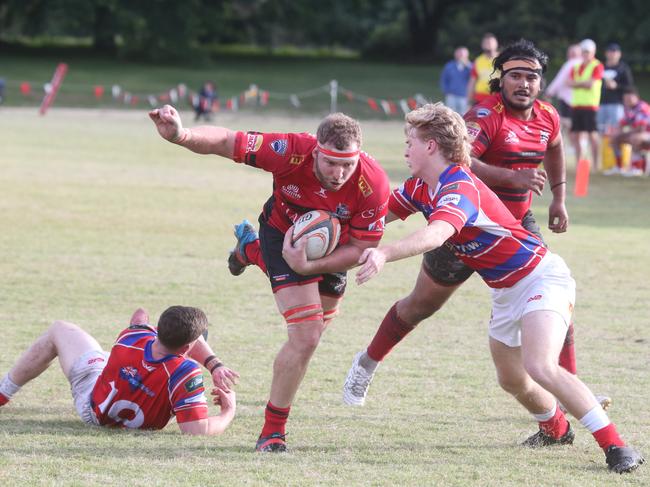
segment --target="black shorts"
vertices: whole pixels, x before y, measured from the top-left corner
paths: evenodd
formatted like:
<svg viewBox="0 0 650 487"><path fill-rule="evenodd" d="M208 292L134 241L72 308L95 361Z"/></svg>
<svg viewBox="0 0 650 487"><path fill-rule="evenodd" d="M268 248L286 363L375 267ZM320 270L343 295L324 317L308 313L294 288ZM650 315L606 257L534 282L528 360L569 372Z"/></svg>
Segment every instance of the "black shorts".
<svg viewBox="0 0 650 487"><path fill-rule="evenodd" d="M260 245L263 259L267 267L267 272L274 292L285 287L307 284L313 282L318 282L320 294L336 298L342 297L345 291L347 280L347 273L345 272L317 275L301 275L292 270L282 256L282 248L285 234L267 224L261 215L259 221L260 225L259 229Z"/></svg>
<svg viewBox="0 0 650 487"><path fill-rule="evenodd" d="M571 118L572 114L572 110L571 106L562 100L558 100L557 106L558 110L558 112L561 118Z"/></svg>
<svg viewBox="0 0 650 487"><path fill-rule="evenodd" d="M571 116L571 132L597 132L597 111L586 109L573 109Z"/></svg>
<svg viewBox="0 0 650 487"><path fill-rule="evenodd" d="M469 267L461 260L456 255L452 245L446 242L441 247L425 253L423 256L423 268L429 277L435 282L444 286L453 286L458 285L466 281L472 274L475 271ZM541 230L530 210L528 210L521 221L523 227L544 242L541 234Z"/></svg>

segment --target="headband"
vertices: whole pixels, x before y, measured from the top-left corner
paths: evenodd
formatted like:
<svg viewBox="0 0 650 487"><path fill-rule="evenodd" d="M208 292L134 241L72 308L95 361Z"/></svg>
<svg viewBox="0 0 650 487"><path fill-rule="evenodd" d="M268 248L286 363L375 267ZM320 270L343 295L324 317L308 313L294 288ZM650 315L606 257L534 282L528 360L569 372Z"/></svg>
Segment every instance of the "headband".
<svg viewBox="0 0 650 487"><path fill-rule="evenodd" d="M349 159L358 157L360 153L360 150L348 152L341 151L334 149L328 149L323 146L319 141L317 145L320 152L332 159Z"/></svg>
<svg viewBox="0 0 650 487"><path fill-rule="evenodd" d="M542 75L542 67L540 63L535 59L512 59L514 60L509 60L503 63L503 65L501 69L502 75L506 74L508 71L516 69L532 72L537 74Z"/></svg>

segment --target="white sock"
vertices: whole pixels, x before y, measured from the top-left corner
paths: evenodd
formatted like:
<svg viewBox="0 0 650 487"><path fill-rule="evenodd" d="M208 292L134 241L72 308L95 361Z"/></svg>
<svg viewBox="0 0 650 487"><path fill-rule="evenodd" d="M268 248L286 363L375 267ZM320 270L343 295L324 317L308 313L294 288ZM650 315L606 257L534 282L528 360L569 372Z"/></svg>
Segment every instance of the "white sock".
<svg viewBox="0 0 650 487"><path fill-rule="evenodd" d="M380 363L369 357L367 350L360 356L359 363L369 374L373 374Z"/></svg>
<svg viewBox="0 0 650 487"><path fill-rule="evenodd" d="M551 410L545 413L537 414L532 414L535 419L539 422L542 422L547 421L554 417L556 413L557 409L557 403L556 403Z"/></svg>
<svg viewBox="0 0 650 487"><path fill-rule="evenodd" d="M609 425L610 421L607 415L600 405L597 405L588 412L579 420L582 425L586 428L592 433L593 433Z"/></svg>
<svg viewBox="0 0 650 487"><path fill-rule="evenodd" d="M0 393L9 399L17 392L19 391L21 387L17 385L9 378L9 374L7 373L0 383Z"/></svg>

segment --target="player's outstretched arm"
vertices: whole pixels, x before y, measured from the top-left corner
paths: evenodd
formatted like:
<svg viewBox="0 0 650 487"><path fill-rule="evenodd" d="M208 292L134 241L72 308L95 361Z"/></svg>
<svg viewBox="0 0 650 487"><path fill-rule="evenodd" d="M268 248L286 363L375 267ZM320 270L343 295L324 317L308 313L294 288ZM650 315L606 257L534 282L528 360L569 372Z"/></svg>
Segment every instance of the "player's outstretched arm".
<svg viewBox="0 0 650 487"><path fill-rule="evenodd" d="M491 187L498 186L503 186L521 189L525 189L533 191L536 195L541 195L546 179L546 172L541 169L524 169L516 170L498 167L486 164L476 158L472 157L471 171L476 175L487 185Z"/></svg>
<svg viewBox="0 0 650 487"><path fill-rule="evenodd" d="M179 423L179 428L183 434L198 435L217 435L223 433L234 419L236 408L236 396L234 391L225 391L219 388L216 388L211 392L214 397L213 402L221 407L221 413L216 416L212 416L206 419L194 421Z"/></svg>
<svg viewBox="0 0 650 487"><path fill-rule="evenodd" d="M178 111L170 105L164 105L163 107L155 109L149 112L149 116L154 123L158 132L162 138L199 154L214 154L231 159L234 157L234 151L236 132L223 127L209 126L200 126L192 128L184 128Z"/></svg>
<svg viewBox="0 0 650 487"><path fill-rule="evenodd" d="M367 249L363 252L358 261L361 266L356 275L356 281L359 285L364 283L380 272L386 262L390 262L417 255L439 247L448 239L456 233L456 229L448 222L440 220L434 220L427 227L420 229L404 238L390 244Z"/></svg>

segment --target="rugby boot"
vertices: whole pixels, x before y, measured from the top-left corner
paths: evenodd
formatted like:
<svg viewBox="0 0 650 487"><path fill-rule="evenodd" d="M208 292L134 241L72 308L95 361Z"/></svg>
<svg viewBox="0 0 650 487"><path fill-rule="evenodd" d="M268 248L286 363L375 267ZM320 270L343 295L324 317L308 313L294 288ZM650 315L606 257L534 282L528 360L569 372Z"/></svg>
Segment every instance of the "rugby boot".
<svg viewBox="0 0 650 487"><path fill-rule="evenodd" d="M545 433L540 427L540 430L525 440L521 445L530 448L540 448L550 446L559 445L572 444L575 438L575 434L571 427L570 422L566 432L561 438L555 438Z"/></svg>
<svg viewBox="0 0 650 487"><path fill-rule="evenodd" d="M355 406L363 406L371 383L374 376L374 372L370 373L360 364L360 358L364 352L362 351L356 354L353 360L352 365L347 375L343 389L343 400L345 404Z"/></svg>
<svg viewBox="0 0 650 487"><path fill-rule="evenodd" d="M285 440L285 435L277 432L267 436L260 436L256 444L255 450L258 452L269 452L280 453L287 452L287 448Z"/></svg>
<svg viewBox="0 0 650 487"><path fill-rule="evenodd" d="M621 447L613 445L606 450L606 462L610 471L621 474L633 471L641 465L645 461L642 455L632 447L625 446Z"/></svg>
<svg viewBox="0 0 650 487"><path fill-rule="evenodd" d="M247 266L251 264L251 263L246 256L245 249L246 245L258 239L259 237L255 229L248 220L244 219L241 223L234 226L234 234L237 240L237 243L234 249L230 252L228 260L228 267L230 272L234 277L242 274Z"/></svg>

